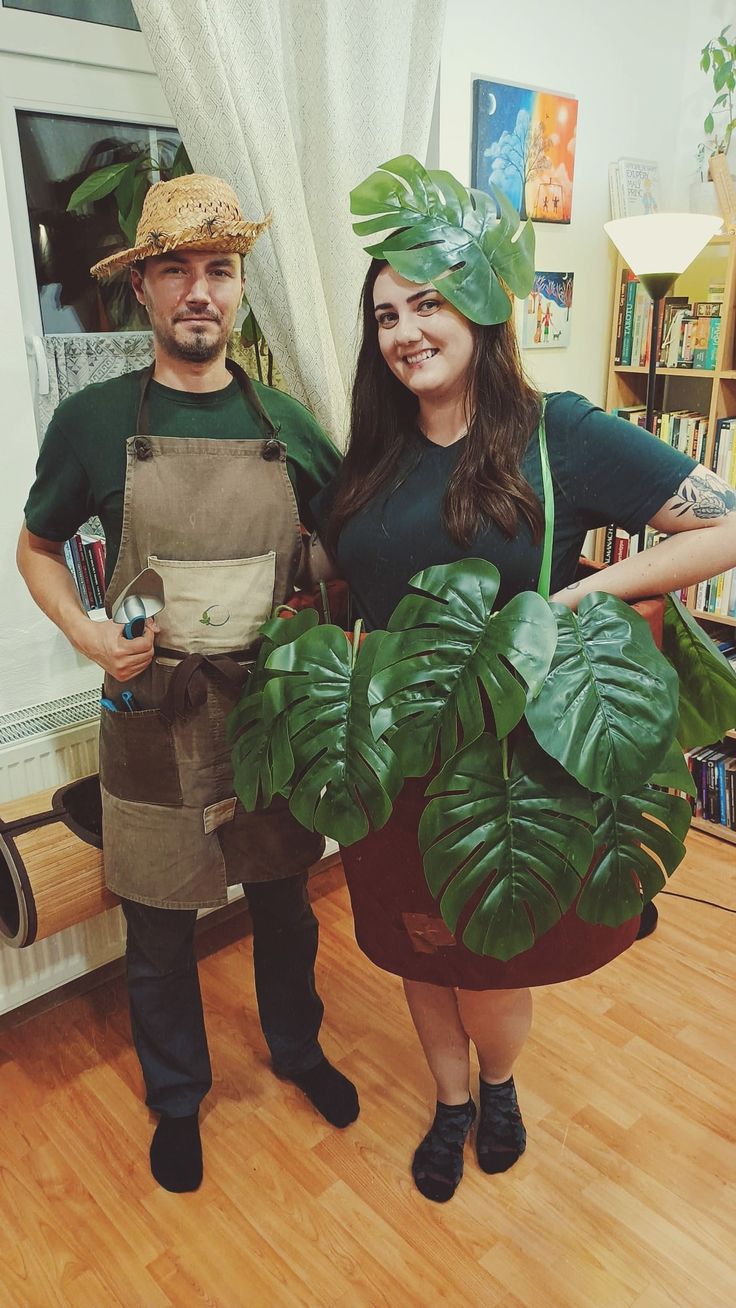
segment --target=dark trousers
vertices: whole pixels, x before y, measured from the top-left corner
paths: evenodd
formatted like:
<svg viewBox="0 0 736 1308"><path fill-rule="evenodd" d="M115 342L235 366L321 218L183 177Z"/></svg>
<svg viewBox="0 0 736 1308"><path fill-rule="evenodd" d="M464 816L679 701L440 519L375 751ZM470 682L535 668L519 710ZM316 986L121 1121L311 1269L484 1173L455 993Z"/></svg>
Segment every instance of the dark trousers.
<svg viewBox="0 0 736 1308"><path fill-rule="evenodd" d="M127 923L127 976L133 1039L144 1076L147 1104L152 1110L173 1117L192 1115L210 1088L212 1080L194 947L195 910L161 909L123 899L122 904ZM315 987L314 968L318 939L318 925L307 896L307 873L278 880L245 885L253 926L255 986L261 1026L277 1073L287 1077L315 1066L323 1058L318 1036L324 1009Z"/></svg>

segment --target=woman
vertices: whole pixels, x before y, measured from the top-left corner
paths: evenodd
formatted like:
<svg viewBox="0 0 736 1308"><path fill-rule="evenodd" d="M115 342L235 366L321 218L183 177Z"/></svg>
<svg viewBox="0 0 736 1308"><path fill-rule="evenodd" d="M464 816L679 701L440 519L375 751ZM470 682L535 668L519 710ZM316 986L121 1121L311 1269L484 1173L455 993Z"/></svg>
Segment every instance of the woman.
<svg viewBox="0 0 736 1308"><path fill-rule="evenodd" d="M317 510L321 536L369 627L383 627L417 570L467 557L489 559L501 573L498 609L520 590L537 589L542 548L543 500L538 432L544 399L524 378L507 300L505 321L479 307L475 323L450 302L451 277L421 281L423 243L418 240L416 271L407 257L404 240L399 272L384 259L373 258L362 292L363 333L353 392L350 443L340 474ZM387 825L342 852L360 947L378 966L402 976L410 1012L438 1091L434 1122L414 1154L412 1173L421 1194L440 1203L451 1198L462 1175L464 1142L477 1113L469 1089L470 1045L475 1045L480 1067L480 1116L475 1144L480 1167L491 1174L508 1170L525 1149L526 1137L513 1082L513 1066L530 1030L533 986L587 974L627 949L637 934L636 917L617 929L587 924L572 909L529 950L506 963L472 954L445 926L426 885L417 838L427 779L406 783ZM626 422L606 415L576 394L546 396L545 427L554 487L555 519L551 598L574 610L587 590L604 590L627 601L687 586L736 565L736 497L732 489L706 468ZM671 538L586 580L574 580L585 532L614 520L631 533L649 524ZM448 241L448 259L456 258L457 241Z"/></svg>

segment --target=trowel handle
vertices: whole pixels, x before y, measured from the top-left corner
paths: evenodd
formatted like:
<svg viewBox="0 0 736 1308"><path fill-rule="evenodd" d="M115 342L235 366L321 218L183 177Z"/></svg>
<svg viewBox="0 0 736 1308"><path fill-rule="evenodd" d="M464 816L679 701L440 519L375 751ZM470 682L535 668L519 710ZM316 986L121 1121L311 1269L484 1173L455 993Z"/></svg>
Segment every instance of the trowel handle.
<svg viewBox="0 0 736 1308"><path fill-rule="evenodd" d="M126 623L123 628L123 637L128 640L140 637L144 633L146 620L145 616L136 618Z"/></svg>
<svg viewBox="0 0 736 1308"><path fill-rule="evenodd" d="M145 630L146 616L145 606L138 595L128 595L123 603L123 611L127 619L123 629L123 637L128 640L140 637Z"/></svg>

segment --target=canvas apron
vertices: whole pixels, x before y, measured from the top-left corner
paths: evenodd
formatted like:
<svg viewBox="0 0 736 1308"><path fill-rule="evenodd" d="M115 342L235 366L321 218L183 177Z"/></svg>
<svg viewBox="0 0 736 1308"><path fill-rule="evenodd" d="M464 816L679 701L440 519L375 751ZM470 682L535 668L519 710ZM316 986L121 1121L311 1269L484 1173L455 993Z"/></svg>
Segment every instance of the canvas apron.
<svg viewBox="0 0 736 1308"><path fill-rule="evenodd" d="M142 571L152 566L163 580L165 598L152 663L141 675L123 684L106 674L104 694L118 704L123 690L133 691L137 712L101 710L100 770L106 883L118 895L154 906L182 908L214 907L226 903L228 884L284 878L302 871L322 855L323 839L298 825L281 799L264 812L247 815L234 795L229 748L225 739L225 720L242 689L257 648L259 627L292 592L301 552L297 505L286 467L286 449L243 372L233 367L246 399L263 423L264 439L220 439L149 436L148 397L152 369L143 378L136 434L128 440L122 531L119 554L106 596L109 616Z"/></svg>

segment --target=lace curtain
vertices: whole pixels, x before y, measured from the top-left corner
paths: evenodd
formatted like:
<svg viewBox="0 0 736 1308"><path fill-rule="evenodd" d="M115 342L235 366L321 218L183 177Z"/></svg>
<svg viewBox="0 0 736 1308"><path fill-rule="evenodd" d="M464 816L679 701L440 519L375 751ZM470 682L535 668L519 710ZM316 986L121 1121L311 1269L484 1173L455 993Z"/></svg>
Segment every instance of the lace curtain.
<svg viewBox="0 0 736 1308"><path fill-rule="evenodd" d="M237 191L247 217L259 217L273 209L273 223L247 260L247 294L291 392L307 404L339 444L343 439L346 395L355 353L359 289L367 265L360 243L351 230L348 191L380 163L404 151L425 158L437 78L446 0L241 0L134 0L136 12L171 110L196 170L223 176Z"/></svg>
<svg viewBox="0 0 736 1308"><path fill-rule="evenodd" d="M126 372L142 368L150 364L153 358L152 337L150 332L56 334L33 338L29 345L29 352L35 364L36 384L34 391L38 433L41 440L52 415L59 403L69 395L94 382L102 382Z"/></svg>

